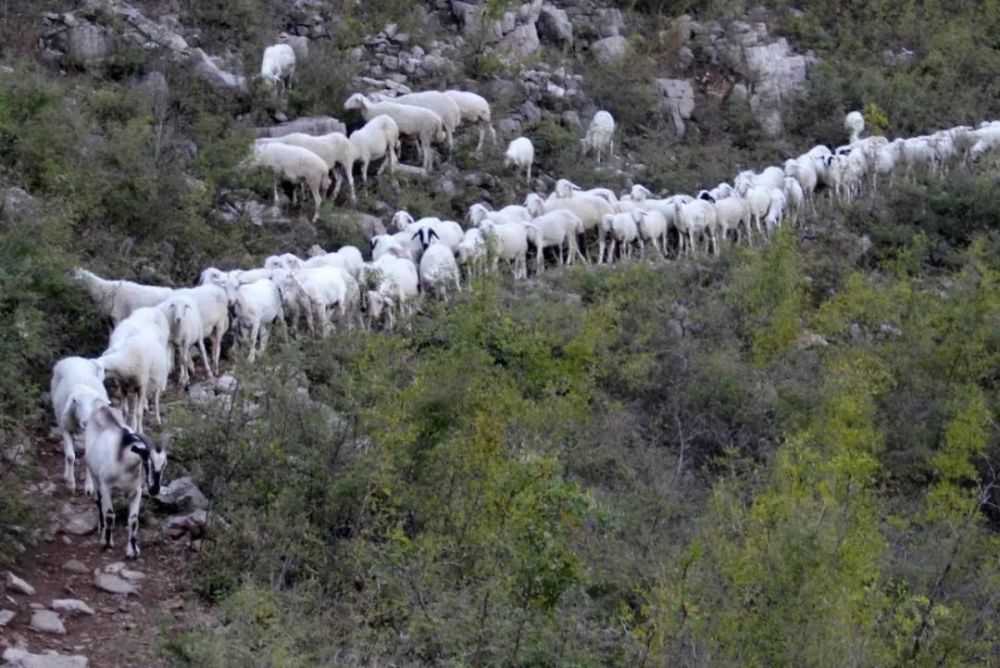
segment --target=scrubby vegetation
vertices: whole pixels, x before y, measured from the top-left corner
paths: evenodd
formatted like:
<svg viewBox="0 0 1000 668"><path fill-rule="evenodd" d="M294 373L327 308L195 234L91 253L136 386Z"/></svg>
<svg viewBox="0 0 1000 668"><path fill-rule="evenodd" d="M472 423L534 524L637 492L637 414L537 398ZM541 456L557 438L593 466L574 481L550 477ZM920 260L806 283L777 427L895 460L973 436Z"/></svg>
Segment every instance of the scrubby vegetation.
<svg viewBox="0 0 1000 668"><path fill-rule="evenodd" d="M848 206L827 206L805 230L782 230L767 247L730 249L720 260L578 269L515 285L501 279L482 280L447 309L428 306L409 331L393 334L344 333L321 343L279 346L256 367L236 366L241 387L229 403L172 408L172 472L189 471L212 500L213 526L189 572L213 616L166 640L161 650L173 664L195 666L427 665L980 666L998 662L1000 451L997 425L1000 340L1000 204L994 167L906 184ZM73 72L61 77L10 45L14 74L0 74L0 179L27 188L39 202L38 214L0 231L0 451L37 437L50 423L44 396L51 366L62 355L98 353L105 333L67 270L80 262L109 275L188 285L205 266L249 265L274 252L364 240L352 216L327 208L319 225L261 226L215 217L215 206L235 193L269 197L269 183L235 172L260 105L220 97L153 53L125 53L99 75ZM626 69L580 64L595 100L615 112L623 130L622 151L652 187L683 191L731 178L737 165L764 165L818 141L840 143L844 110L863 107L870 126L901 135L999 115L1000 13L990 3L816 2L794 15L783 2L766 2L776 29L823 57L782 138L767 139L747 112L710 104L681 142L665 118L651 117L649 81L666 58L657 34L672 14L743 16L745 3L632 2L626 9L660 17L633 38ZM345 51L389 16L416 32L408 2L386 1L345 5L337 41L319 42L287 104L290 114L338 113L354 72ZM260 3L180 2L211 43L259 47L273 17ZM622 187L622 176L579 161L577 131L549 117L532 131L542 170L586 185ZM31 509L19 492L37 472L0 463L0 564L14 560L33 538ZM359 199L363 211L380 201L421 214L459 215L481 193L470 186L449 195L407 182L373 187ZM463 145L453 163L490 174L494 199L507 204L522 190L494 155L476 161ZM469 76L496 73L503 65L478 52L465 63ZM163 96L136 84L152 71L166 71L171 89ZM888 67L880 50L906 46L917 54L907 65Z"/></svg>

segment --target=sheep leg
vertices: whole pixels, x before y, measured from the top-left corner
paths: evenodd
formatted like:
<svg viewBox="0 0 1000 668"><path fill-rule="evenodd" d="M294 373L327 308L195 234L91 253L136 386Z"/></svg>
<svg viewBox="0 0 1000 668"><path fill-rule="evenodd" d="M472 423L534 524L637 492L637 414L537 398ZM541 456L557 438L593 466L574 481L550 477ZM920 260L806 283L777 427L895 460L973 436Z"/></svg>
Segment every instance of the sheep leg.
<svg viewBox="0 0 1000 668"><path fill-rule="evenodd" d="M158 387L153 390L154 415L156 422L157 426L162 426L162 422L160 410L160 399L161 391Z"/></svg>
<svg viewBox="0 0 1000 668"><path fill-rule="evenodd" d="M475 154L477 157L480 155L482 147L485 137L485 129L481 121L478 128L478 141L475 150Z"/></svg>
<svg viewBox="0 0 1000 668"><path fill-rule="evenodd" d="M136 405L135 416L135 431L140 434L143 434L143 424L144 414L146 407L146 399L147 383L140 383Z"/></svg>
<svg viewBox="0 0 1000 668"><path fill-rule="evenodd" d="M90 496L95 496L95 486L93 477L88 466L84 466L85 476L85 480L84 491L85 495Z"/></svg>
<svg viewBox="0 0 1000 668"><path fill-rule="evenodd" d="M259 353L262 355L266 348L269 340L270 334L270 325L266 326L262 326L260 329L260 342Z"/></svg>
<svg viewBox="0 0 1000 668"><path fill-rule="evenodd" d="M112 532L114 521L114 513L112 501L111 488L108 483L101 481L96 500L99 518L99 532L102 542L102 547L106 550L113 547L113 537Z"/></svg>
<svg viewBox="0 0 1000 668"><path fill-rule="evenodd" d="M126 548L126 557L133 559L138 558L140 553L138 540L139 536L139 513L142 495L142 480L140 478L137 484L129 505L128 524L128 540Z"/></svg>
<svg viewBox="0 0 1000 668"><path fill-rule="evenodd" d="M353 166L350 168L345 170L350 192L350 197L352 204L356 204L356 193L354 180L353 175Z"/></svg>
<svg viewBox="0 0 1000 668"><path fill-rule="evenodd" d="M312 220L314 222L318 220L320 215L320 210L322 201L321 197L320 188L318 183L310 184L310 186L315 203L314 214Z"/></svg>
<svg viewBox="0 0 1000 668"><path fill-rule="evenodd" d="M209 380L214 380L213 374L205 346L204 345L204 340L200 339L198 342L199 351L204 362L204 364Z"/></svg>
<svg viewBox="0 0 1000 668"><path fill-rule="evenodd" d="M334 177L332 189L332 194L328 193L328 196L331 202L335 202L341 188L343 180L335 166L331 171Z"/></svg>
<svg viewBox="0 0 1000 668"><path fill-rule="evenodd" d="M248 343L249 350L248 361L253 362L255 358L257 346L258 337L260 333L261 326L259 320L257 320L252 324Z"/></svg>
<svg viewBox="0 0 1000 668"><path fill-rule="evenodd" d="M73 437L69 432L64 430L62 435L63 440L65 460L64 465L64 479L70 492L74 494L76 490L75 475L75 463L76 457Z"/></svg>
<svg viewBox="0 0 1000 668"><path fill-rule="evenodd" d="M361 171L362 181L363 187L367 188L368 180L368 170L369 162L366 158L366 160L362 161L362 167ZM377 173L381 174L382 167L380 167ZM384 160L383 163L384 166Z"/></svg>

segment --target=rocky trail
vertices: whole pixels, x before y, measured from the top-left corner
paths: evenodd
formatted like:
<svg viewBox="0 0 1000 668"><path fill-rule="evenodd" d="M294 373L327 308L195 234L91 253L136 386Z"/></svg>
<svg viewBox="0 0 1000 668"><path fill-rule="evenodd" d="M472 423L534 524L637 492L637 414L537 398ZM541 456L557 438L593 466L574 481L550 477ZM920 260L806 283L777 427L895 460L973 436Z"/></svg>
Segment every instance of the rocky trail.
<svg viewBox="0 0 1000 668"><path fill-rule="evenodd" d="M18 563L2 572L5 588L0 603L0 653L6 665L27 668L111 668L133 666L156 668L167 665L157 651L165 636L178 632L199 606L186 570L194 544L184 535L191 515L168 514L165 510L188 511L197 507L203 515L204 499L184 478L163 490L178 492L171 504L161 505L144 498L140 559L124 561L125 525L121 498L116 497L115 548L101 551L96 530L97 518L93 500L80 492L71 495L60 480L63 466L61 444L49 438L36 443L39 467L45 476L31 488L51 514L51 523L43 538ZM78 489L82 489L82 460L77 462Z"/></svg>

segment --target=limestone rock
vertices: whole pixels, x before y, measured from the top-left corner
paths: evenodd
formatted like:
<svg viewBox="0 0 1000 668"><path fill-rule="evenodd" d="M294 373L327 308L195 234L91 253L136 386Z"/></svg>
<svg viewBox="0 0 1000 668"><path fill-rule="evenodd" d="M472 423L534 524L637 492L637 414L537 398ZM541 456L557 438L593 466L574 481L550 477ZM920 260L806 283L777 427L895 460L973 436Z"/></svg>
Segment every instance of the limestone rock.
<svg viewBox="0 0 1000 668"><path fill-rule="evenodd" d="M695 108L694 89L692 84L689 80L675 79L657 79L657 86L663 99L664 108L670 113L675 130L679 136L683 136L685 129L685 120L690 119Z"/></svg>
<svg viewBox="0 0 1000 668"><path fill-rule="evenodd" d="M81 574L85 574L89 573L89 569L81 562L76 560L71 559L62 565L62 569L74 573Z"/></svg>
<svg viewBox="0 0 1000 668"><path fill-rule="evenodd" d="M200 48L192 50L190 58L190 67L195 76L214 89L220 92L233 91L244 92L247 88L246 77L225 71Z"/></svg>
<svg viewBox="0 0 1000 668"><path fill-rule="evenodd" d="M541 7L537 25L537 31L541 40L562 48L571 46L573 42L573 27L565 10L557 8L552 5L546 4Z"/></svg>
<svg viewBox="0 0 1000 668"><path fill-rule="evenodd" d="M78 599L56 599L51 602L51 609L56 611L68 613L71 615L94 615L95 611L83 601Z"/></svg>
<svg viewBox="0 0 1000 668"><path fill-rule="evenodd" d="M66 38L67 57L70 63L84 69L91 69L98 66L104 62L110 53L110 43L106 32L103 28L88 22L83 22L69 29Z"/></svg>
<svg viewBox="0 0 1000 668"><path fill-rule="evenodd" d="M135 586L118 576L107 573L100 573L95 576L94 584L96 588L109 593L122 595L137 594L137 590Z"/></svg>
<svg viewBox="0 0 1000 668"><path fill-rule="evenodd" d="M30 628L38 632L51 634L64 635L66 630L61 619L58 614L50 610L45 609L41 610L36 610L33 614L30 623Z"/></svg>
<svg viewBox="0 0 1000 668"><path fill-rule="evenodd" d="M36 592L35 588L24 580L18 577L11 572L8 571L6 579L6 587L7 591L12 591L29 596L33 596Z"/></svg>
<svg viewBox="0 0 1000 668"><path fill-rule="evenodd" d="M529 23L518 26L501 40L500 47L509 53L515 56L520 57L526 56L536 52L540 46L538 34L534 23Z"/></svg>
<svg viewBox="0 0 1000 668"><path fill-rule="evenodd" d="M172 512L187 512L208 507L208 500L198 488L190 477L186 476L172 480L167 486L161 488L157 500L168 508Z"/></svg>
<svg viewBox="0 0 1000 668"><path fill-rule="evenodd" d="M0 612L0 628L6 627L12 619L16 616L15 612L10 610L2 609Z"/></svg>
<svg viewBox="0 0 1000 668"><path fill-rule="evenodd" d="M78 511L70 503L63 504L60 523L63 530L68 533L81 536L89 534L97 530L98 520L95 510Z"/></svg>
<svg viewBox="0 0 1000 668"><path fill-rule="evenodd" d="M37 216L39 212L38 202L26 191L18 187L12 187L0 190L0 223L10 223L15 224L29 221Z"/></svg>
<svg viewBox="0 0 1000 668"><path fill-rule="evenodd" d="M86 657L78 655L61 655L54 652L49 652L45 654L33 654L22 648L9 647L3 653L2 657L5 662L5 668L88 668L89 663Z"/></svg>
<svg viewBox="0 0 1000 668"><path fill-rule="evenodd" d="M591 50L598 61L605 64L609 64L623 57L626 51L628 42L626 38L620 35L614 35L598 40L591 45Z"/></svg>

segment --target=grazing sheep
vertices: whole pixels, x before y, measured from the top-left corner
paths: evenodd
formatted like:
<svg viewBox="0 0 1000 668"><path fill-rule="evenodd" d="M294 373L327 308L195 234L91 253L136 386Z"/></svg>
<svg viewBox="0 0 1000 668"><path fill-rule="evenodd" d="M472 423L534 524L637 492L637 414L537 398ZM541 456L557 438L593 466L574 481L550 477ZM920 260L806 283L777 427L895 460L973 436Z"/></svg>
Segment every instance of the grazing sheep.
<svg viewBox="0 0 1000 668"><path fill-rule="evenodd" d="M442 118L429 109L395 102L372 102L359 92L349 97L344 106L344 110L359 110L365 120L370 121L378 115L388 115L396 122L400 136L413 137L417 142L422 161L423 168L428 172L432 171L433 163L432 142L446 140Z"/></svg>
<svg viewBox="0 0 1000 668"><path fill-rule="evenodd" d="M790 177L786 177L783 190L786 198L791 222L794 226L798 221L805 203L805 198L803 190L798 180Z"/></svg>
<svg viewBox="0 0 1000 668"><path fill-rule="evenodd" d="M180 387L187 388L190 378L190 371L193 367L190 355L191 346L198 346L209 380L213 379L210 359L205 349L203 340L205 334L200 311L197 304L191 298L175 294L163 302L158 307L166 317L169 327L169 342L175 349L175 361L178 367Z"/></svg>
<svg viewBox="0 0 1000 668"><path fill-rule="evenodd" d="M507 223L497 224L489 220L481 222L480 228L487 243L488 252L492 259L491 268L494 273L498 270L498 264L501 259L512 263L512 274L515 279L527 278L526 257L528 246L528 232L527 225L519 223Z"/></svg>
<svg viewBox="0 0 1000 668"><path fill-rule="evenodd" d="M486 241L480 229L474 228L465 231L463 240L459 245L456 260L460 268L464 268L467 283L473 278L480 275L484 272L487 255Z"/></svg>
<svg viewBox="0 0 1000 668"><path fill-rule="evenodd" d="M695 199L683 204L677 199L674 203L676 225L680 235L679 242L679 254L683 252L685 234L688 239L689 254L693 256L697 254L697 247L695 241L698 236L704 236L706 244L706 254L708 250L708 244L710 239L715 249L715 255L719 254L719 243L715 234L716 224L716 214L714 205L704 200Z"/></svg>
<svg viewBox="0 0 1000 668"><path fill-rule="evenodd" d="M293 48L287 44L277 44L266 47L263 53L261 68L261 78L268 86L279 84L290 90L296 64L296 57Z"/></svg>
<svg viewBox="0 0 1000 668"><path fill-rule="evenodd" d="M349 308L349 274L346 270L332 266L321 266L291 272L281 280L278 286L282 295L290 295L296 300L299 312L305 314L308 335L316 339L318 323L318 335L323 338L329 336L331 324L332 309L336 308L340 320L344 320Z"/></svg>
<svg viewBox="0 0 1000 668"><path fill-rule="evenodd" d="M384 114L373 117L361 128L351 133L349 140L353 148L355 161L361 163L361 173L363 185L367 185L369 164L374 160L383 160L376 173L380 175L388 163L390 169L390 173L394 175L398 157L397 152L400 145L400 130L393 118Z"/></svg>
<svg viewBox="0 0 1000 668"><path fill-rule="evenodd" d="M631 260L633 244L638 241L638 222L644 213L640 208L628 213L608 214L603 217L601 227L602 237L608 238L607 251L607 263L614 262L616 247L619 253L619 260Z"/></svg>
<svg viewBox="0 0 1000 668"><path fill-rule="evenodd" d="M752 187L743 196L748 206L751 219L758 233L764 235L763 221L770 206L771 198L771 188L765 187ZM752 246L752 236L749 225L747 226L748 234L748 243Z"/></svg>
<svg viewBox="0 0 1000 668"><path fill-rule="evenodd" d="M57 427L62 436L64 448L64 479L71 493L76 491L75 470L75 439L82 437L91 416L96 409L111 403L103 383L105 374L104 369L97 360L87 359L80 357L67 357L59 361L54 367L50 388L50 396ZM92 487L88 484L85 489L86 493L93 493Z"/></svg>
<svg viewBox="0 0 1000 668"><path fill-rule="evenodd" d="M371 239L371 255L373 262L391 251L399 256L403 253L417 264L423 251L422 246L412 233L406 230L389 235L377 235Z"/></svg>
<svg viewBox="0 0 1000 668"><path fill-rule="evenodd" d="M311 151L300 147L271 141L255 144L253 153L245 164L252 167L257 166L264 167L276 173L274 185L274 205L278 205L277 180L284 179L294 184L305 183L309 188L314 200L314 210L313 221L318 221L323 195L330 187L329 167L321 158Z"/></svg>
<svg viewBox="0 0 1000 668"><path fill-rule="evenodd" d="M509 167L513 166L518 169L525 169L525 183L530 182L531 176L531 170L534 158L534 148L532 142L527 137L518 137L511 141L506 151L505 155L504 166Z"/></svg>
<svg viewBox="0 0 1000 668"><path fill-rule="evenodd" d="M116 325L131 314L137 308L156 305L171 294L171 288L144 285L124 280L107 280L81 268L76 268L73 272L73 277L82 283L84 288L95 302L102 313L111 318L113 324Z"/></svg>
<svg viewBox="0 0 1000 668"><path fill-rule="evenodd" d="M661 212L654 210L637 209L639 217L637 221L640 250L640 259L645 259L646 245L650 241L657 253L662 259L666 259L667 237L668 224L665 217Z"/></svg>
<svg viewBox="0 0 1000 668"><path fill-rule="evenodd" d="M389 228L402 232L407 232L416 235L421 228L429 228L434 230L439 240L455 252L464 235L461 225L453 221L443 221L435 217L427 217L414 221L412 215L405 211L399 211L394 214Z"/></svg>
<svg viewBox="0 0 1000 668"><path fill-rule="evenodd" d="M167 460L166 450L128 427L118 413L108 406L102 406L95 411L85 430L86 460L88 481L96 490L100 536L103 548L108 549L113 546L112 531L115 515L112 500L113 493L117 488L131 493L128 517L128 539L126 547L126 558L139 558L139 515L142 496L142 488L144 479L151 497L159 494L162 476Z"/></svg>
<svg viewBox="0 0 1000 668"><path fill-rule="evenodd" d="M135 431L143 434L143 419L149 393L153 395L154 415L157 425L162 424L160 409L160 395L165 390L172 363L170 351L162 332L153 327L145 327L132 332L121 341L116 341L98 360L104 369L107 379L120 381L126 388L124 399L125 414L130 417L130 423Z"/></svg>
<svg viewBox="0 0 1000 668"><path fill-rule="evenodd" d="M778 188L783 187L785 173L783 169L773 166L769 166L763 170L759 175L751 171L745 171L738 174L734 181L735 190L740 194L745 196L747 191L751 188L755 187Z"/></svg>
<svg viewBox="0 0 1000 668"><path fill-rule="evenodd" d="M849 142L852 143L858 140L865 127L865 122L863 114L858 111L851 111L845 115L844 124L844 128L849 134Z"/></svg>
<svg viewBox="0 0 1000 668"><path fill-rule="evenodd" d="M526 197L525 205L534 218L546 213L558 209L566 209L571 211L579 217L583 224L586 231L594 230L598 232L598 263L601 262L604 254L604 237L599 231L603 216L615 213L615 206L605 199L599 196L574 192L570 197L551 196L544 201L538 194L531 193ZM587 253L585 244L581 252Z"/></svg>
<svg viewBox="0 0 1000 668"><path fill-rule="evenodd" d="M385 101L422 108L435 113L441 120L449 151L453 151L453 140L454 134L462 119L462 112L455 100L449 95L436 91L424 91L402 95L392 98L379 96L377 101Z"/></svg>
<svg viewBox="0 0 1000 668"><path fill-rule="evenodd" d="M203 330L201 338L209 338L211 345L211 358L212 370L217 374L219 370L223 337L229 328L229 318L228 301L224 288L217 284L206 284L191 288L183 288L175 289L173 294L190 299L197 305Z"/></svg>
<svg viewBox="0 0 1000 668"><path fill-rule="evenodd" d="M448 289L453 286L456 292L461 292L458 266L454 254L448 246L440 243L432 243L430 237L434 234L432 230L425 230L425 235L428 243L422 256L419 267L420 285L424 293L433 295L443 301L448 301Z"/></svg>
<svg viewBox="0 0 1000 668"><path fill-rule="evenodd" d="M417 267L404 250L392 248L389 252L366 266L364 271L366 278L372 277L376 282L375 288L368 291L366 298L370 329L376 323L385 321L387 330L395 328L395 316L394 311L398 311L401 317L407 317L410 313L410 302L418 296L419 279Z"/></svg>
<svg viewBox="0 0 1000 668"><path fill-rule="evenodd" d="M519 222L527 222L531 220L531 216L526 207L518 205L510 205L496 211L491 211L484 205L480 203L471 204L468 214L468 220L473 226L477 226L483 221L489 219L496 223Z"/></svg>
<svg viewBox="0 0 1000 668"><path fill-rule="evenodd" d="M297 256L291 253L285 253L280 255L270 256L265 259L264 265L264 269L271 270L291 270L301 268L304 264L303 260Z"/></svg>
<svg viewBox="0 0 1000 668"><path fill-rule="evenodd" d="M813 199L813 195L818 184L818 175L816 169L814 160L806 154L793 160L791 159L785 162L785 170L786 178L790 177L795 179L798 183L803 195L809 202L815 215L815 205Z"/></svg>
<svg viewBox="0 0 1000 668"><path fill-rule="evenodd" d="M248 284L230 286L234 317L234 328L237 338L242 340L248 348L248 358L251 363L266 349L272 326L276 323L284 324L284 312L280 292L272 280L264 278Z"/></svg>
<svg viewBox="0 0 1000 668"><path fill-rule="evenodd" d="M585 136L581 141L583 155L587 155L590 150L595 150L597 155L597 164L601 162L602 153L607 150L609 157L613 157L615 123L611 114L603 110L599 110L595 114Z"/></svg>
<svg viewBox="0 0 1000 668"><path fill-rule="evenodd" d="M348 137L338 132L317 136L313 136L302 133L293 133L269 140L304 148L313 152L326 163L334 179L333 191L330 195L331 202L336 199L343 181L337 169L338 165L346 176L349 187L349 194L352 203L356 202L356 196L353 175L353 169L356 158L354 146Z"/></svg>
<svg viewBox="0 0 1000 668"><path fill-rule="evenodd" d="M742 240L743 230L746 230L748 244L752 245L751 220L750 209L745 199L737 194L733 194L732 196L716 200L714 204L716 215L716 224L720 245L728 242L728 235L731 230L736 230L736 244Z"/></svg>
<svg viewBox="0 0 1000 668"><path fill-rule="evenodd" d="M770 201L768 210L765 217L766 229L770 235L776 228L780 226L783 220L787 202L783 189L772 189L770 195Z"/></svg>
<svg viewBox="0 0 1000 668"><path fill-rule="evenodd" d="M558 265L572 264L576 256L580 257L581 261L586 261L579 249L576 236L584 234L584 226L579 217L571 211L566 209L556 209L533 219L530 224L539 231L536 258L536 274L540 274L544 268L544 249L548 247L555 247L557 251ZM564 243L567 247L567 252L564 259L563 249Z"/></svg>
<svg viewBox="0 0 1000 668"><path fill-rule="evenodd" d="M491 109L489 103L482 97L473 93L455 90L448 90L443 93L450 97L459 107L461 114L461 120L464 122L477 124L479 128L479 136L475 151L477 155L480 153L485 135L488 131L491 139L491 143L495 145L497 141L496 132L491 124Z"/></svg>

